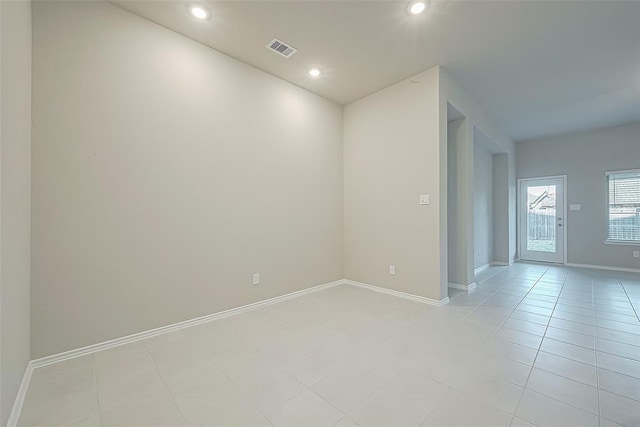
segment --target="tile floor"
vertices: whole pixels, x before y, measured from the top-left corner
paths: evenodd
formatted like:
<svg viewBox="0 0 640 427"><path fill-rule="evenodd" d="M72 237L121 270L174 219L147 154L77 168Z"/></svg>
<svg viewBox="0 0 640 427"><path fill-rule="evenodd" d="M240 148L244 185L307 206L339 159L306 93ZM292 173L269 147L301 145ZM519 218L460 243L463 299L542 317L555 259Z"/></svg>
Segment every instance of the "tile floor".
<svg viewBox="0 0 640 427"><path fill-rule="evenodd" d="M19 422L20 426L392 426L640 426L640 275L524 264L494 268L484 271L474 292L452 291L450 305L437 308L364 289L343 285L264 308L35 370Z"/></svg>

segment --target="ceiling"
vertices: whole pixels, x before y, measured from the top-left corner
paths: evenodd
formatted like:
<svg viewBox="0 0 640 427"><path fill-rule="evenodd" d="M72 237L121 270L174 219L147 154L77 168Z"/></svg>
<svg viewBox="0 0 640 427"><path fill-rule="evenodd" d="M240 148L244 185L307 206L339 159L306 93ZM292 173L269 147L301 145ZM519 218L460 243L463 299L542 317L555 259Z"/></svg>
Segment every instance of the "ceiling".
<svg viewBox="0 0 640 427"><path fill-rule="evenodd" d="M407 14L405 1L200 1L212 12L209 21L197 21L187 13L187 1L113 1L123 8L290 82L341 104L349 103L396 82L437 65L441 66L482 104L505 131L516 140L525 140L640 120L640 2L592 1L464 1L434 2L425 13L415 16ZM286 59L267 50L265 46L275 36L300 50L292 58ZM306 73L311 66L323 70L322 76L314 79Z"/></svg>

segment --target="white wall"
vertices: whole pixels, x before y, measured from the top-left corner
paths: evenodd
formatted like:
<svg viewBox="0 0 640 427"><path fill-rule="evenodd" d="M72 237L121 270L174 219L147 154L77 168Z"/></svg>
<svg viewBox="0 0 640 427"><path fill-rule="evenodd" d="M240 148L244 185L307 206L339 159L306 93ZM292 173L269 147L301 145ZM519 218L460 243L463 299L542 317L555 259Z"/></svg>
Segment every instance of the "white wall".
<svg viewBox="0 0 640 427"><path fill-rule="evenodd" d="M640 168L640 123L626 125L557 137L517 143L517 168L518 178L528 178L557 175L567 175L567 191L566 200L568 204L581 204L581 211L568 211L567 225L567 255L569 263L584 264L640 269L640 259L631 258L633 250L638 250L638 246L609 245L603 244L607 237L606 188L605 172L610 171Z"/></svg>
<svg viewBox="0 0 640 427"><path fill-rule="evenodd" d="M448 127L447 134L447 235L448 282L460 285L467 285L465 246L467 234L465 217L468 209L465 205L466 200L462 185L466 172L465 158L462 156L467 138L466 131L467 126L464 118L446 123Z"/></svg>
<svg viewBox="0 0 640 427"><path fill-rule="evenodd" d="M0 426L6 423L31 354L30 331L30 188L31 110L31 4L27 1L0 1Z"/></svg>
<svg viewBox="0 0 640 427"><path fill-rule="evenodd" d="M439 193L441 156L446 160L446 152L442 154L438 141L438 69L434 68L348 105L344 108L344 190L345 274L346 278L438 300L446 297L446 285L443 293L439 285L441 270L441 257L445 258L444 270L446 267L446 242L442 253L439 239L441 226ZM431 194L431 205L418 205L419 194ZM389 265L395 265L398 270L395 276L388 275Z"/></svg>
<svg viewBox="0 0 640 427"><path fill-rule="evenodd" d="M501 251L494 250L494 259L499 262L510 263L516 256L516 199L515 144L494 122L481 105L450 77L444 69L440 67L439 81L440 93L440 129L446 130L447 103L451 104L467 119L469 128L475 128L484 134L507 157L501 157L501 163L494 180L494 200L493 213L507 220L497 224L494 220L493 229L493 246ZM446 132L442 131L440 135L441 144L446 143L447 137ZM503 160L507 164L502 164Z"/></svg>
<svg viewBox="0 0 640 427"><path fill-rule="evenodd" d="M250 303L343 278L342 107L104 2L39 2L34 4L33 145L33 357L40 357ZM261 285L251 286L251 273L261 273Z"/></svg>
<svg viewBox="0 0 640 427"><path fill-rule="evenodd" d="M512 238L509 234L505 235L505 223L507 228L511 232L510 216L514 208L510 201L515 203L515 199L509 199L513 196L510 190L513 181L508 178L515 162L513 153L502 153L493 155L493 205L492 209L493 223L492 227L493 235L493 257L492 261L507 265L513 261L515 254L510 253Z"/></svg>
<svg viewBox="0 0 640 427"><path fill-rule="evenodd" d="M493 154L478 144L474 144L474 192L474 269L487 265L493 261Z"/></svg>
<svg viewBox="0 0 640 427"><path fill-rule="evenodd" d="M463 285L468 285L474 282L473 265L473 178L474 170L473 153L473 142L469 135L471 131L468 120L463 118L447 123L447 213L447 244L448 284Z"/></svg>

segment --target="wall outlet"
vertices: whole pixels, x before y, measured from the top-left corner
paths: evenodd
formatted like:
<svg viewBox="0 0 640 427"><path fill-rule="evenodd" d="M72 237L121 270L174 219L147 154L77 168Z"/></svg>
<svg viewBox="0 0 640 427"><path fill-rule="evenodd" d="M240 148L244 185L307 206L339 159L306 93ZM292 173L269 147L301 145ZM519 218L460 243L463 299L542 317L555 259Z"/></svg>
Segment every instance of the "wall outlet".
<svg viewBox="0 0 640 427"><path fill-rule="evenodd" d="M424 195L420 195L419 198L419 204L422 205L429 205L430 203L430 195L426 194Z"/></svg>
<svg viewBox="0 0 640 427"><path fill-rule="evenodd" d="M390 265L389 268L389 273L390 275L394 275L396 274L396 270L394 265Z"/></svg>
<svg viewBox="0 0 640 427"><path fill-rule="evenodd" d="M633 258L640 258L640 251L633 251Z"/></svg>
<svg viewBox="0 0 640 427"><path fill-rule="evenodd" d="M258 285L260 282L260 274L253 274L252 280L252 284L254 285Z"/></svg>

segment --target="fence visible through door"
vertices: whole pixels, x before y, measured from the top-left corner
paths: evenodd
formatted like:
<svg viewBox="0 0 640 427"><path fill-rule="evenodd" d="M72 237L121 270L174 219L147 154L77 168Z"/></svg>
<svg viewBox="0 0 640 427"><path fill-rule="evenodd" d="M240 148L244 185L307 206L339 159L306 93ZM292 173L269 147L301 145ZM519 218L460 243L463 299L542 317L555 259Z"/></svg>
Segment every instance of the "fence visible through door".
<svg viewBox="0 0 640 427"><path fill-rule="evenodd" d="M565 177L551 177L553 178L520 179L519 198L519 227L520 259L526 260L559 263L564 263L565 228L565 213L564 202Z"/></svg>

